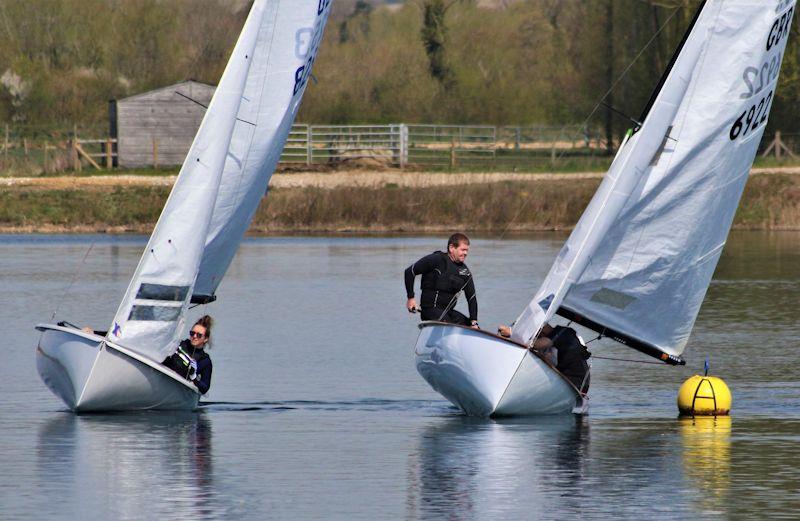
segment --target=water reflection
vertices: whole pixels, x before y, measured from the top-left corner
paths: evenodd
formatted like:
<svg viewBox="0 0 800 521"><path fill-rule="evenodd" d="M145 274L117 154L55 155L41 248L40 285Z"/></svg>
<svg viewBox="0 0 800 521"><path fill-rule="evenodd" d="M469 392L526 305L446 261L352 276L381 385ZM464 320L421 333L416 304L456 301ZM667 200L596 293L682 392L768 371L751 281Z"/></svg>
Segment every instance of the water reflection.
<svg viewBox="0 0 800 521"><path fill-rule="evenodd" d="M550 418L497 420L489 421L462 417L448 418L423 430L416 449L409 454L407 489L407 517L482 518L486 516L518 515L522 505L529 505L542 512L551 507L560 511L569 510L571 502L578 501L581 494L580 483L585 478L586 467L584 461L588 451L588 424L571 415ZM561 491L556 495L551 493L554 486Z"/></svg>
<svg viewBox="0 0 800 521"><path fill-rule="evenodd" d="M69 512L73 507L76 512L97 511L111 512L119 519L141 519L141 512L151 512L155 518L165 516L172 519L201 519L219 517L220 507L215 502L211 423L204 413L170 412L120 415L87 415L61 414L44 423L38 431L37 456L38 472L49 496L69 499L69 504L58 505L58 513ZM59 476L53 481L50 476Z"/></svg>
<svg viewBox="0 0 800 521"><path fill-rule="evenodd" d="M699 511L723 511L728 499L728 493L731 483L731 416L721 417L707 417L683 418L679 419L681 438L683 447L682 456L683 471L693 489L698 490L697 499Z"/></svg>

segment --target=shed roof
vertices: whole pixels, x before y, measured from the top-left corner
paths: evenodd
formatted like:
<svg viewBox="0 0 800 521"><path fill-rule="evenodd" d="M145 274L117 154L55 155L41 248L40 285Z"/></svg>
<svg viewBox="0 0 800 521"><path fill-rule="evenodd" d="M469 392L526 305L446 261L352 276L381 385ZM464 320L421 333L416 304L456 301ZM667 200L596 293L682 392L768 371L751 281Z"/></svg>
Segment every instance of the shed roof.
<svg viewBox="0 0 800 521"><path fill-rule="evenodd" d="M190 98L199 101L208 101L213 96L216 86L197 81L192 79L189 79L178 83L141 93L117 100L117 104L123 104L129 102L149 100L160 101L167 101L174 100L176 92L181 93Z"/></svg>

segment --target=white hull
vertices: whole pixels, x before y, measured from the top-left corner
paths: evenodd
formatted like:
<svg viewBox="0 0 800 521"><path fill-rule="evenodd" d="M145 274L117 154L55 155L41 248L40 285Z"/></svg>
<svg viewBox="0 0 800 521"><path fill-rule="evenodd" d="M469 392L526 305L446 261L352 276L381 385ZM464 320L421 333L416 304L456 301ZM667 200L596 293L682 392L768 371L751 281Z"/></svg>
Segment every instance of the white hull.
<svg viewBox="0 0 800 521"><path fill-rule="evenodd" d="M438 392L469 415L485 417L492 416L532 415L558 414L572 412L580 395L577 389L553 367L523 346L489 333L461 326L436 322L423 322L420 326L420 332L415 349L416 367L421 376Z"/></svg>
<svg viewBox="0 0 800 521"><path fill-rule="evenodd" d="M119 411L152 409L163 410L191 410L197 407L200 395L193 385L165 367L122 347L109 343L101 336L62 326L40 324L36 328L42 332L36 351L37 369L46 386L71 409L77 412Z"/></svg>

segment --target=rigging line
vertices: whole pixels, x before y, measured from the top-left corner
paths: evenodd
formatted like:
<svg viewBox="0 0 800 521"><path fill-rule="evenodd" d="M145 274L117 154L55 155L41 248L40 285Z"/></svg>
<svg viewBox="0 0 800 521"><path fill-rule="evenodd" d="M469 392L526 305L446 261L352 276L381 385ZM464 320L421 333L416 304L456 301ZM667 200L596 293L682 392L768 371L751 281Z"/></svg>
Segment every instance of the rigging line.
<svg viewBox="0 0 800 521"><path fill-rule="evenodd" d="M443 317L449 312L456 302L458 297L464 289L471 279L472 275L472 271L466 281L459 290L451 299L447 306L437 321L442 321Z"/></svg>
<svg viewBox="0 0 800 521"><path fill-rule="evenodd" d="M633 66L650 46L655 39L664 29L667 25L677 13L680 8L676 8L663 24L659 28L628 65L594 107L579 127L579 130L573 133L572 140L574 141L583 130L587 128L588 123L601 106L606 106L610 109L619 112L607 105L604 101L622 80ZM523 201L520 207L501 233L499 238L502 240L514 224L521 213L529 204L531 196L527 196ZM567 149L560 151L555 161L561 160ZM632 119L626 115L626 118Z"/></svg>
<svg viewBox="0 0 800 521"><path fill-rule="evenodd" d="M639 360L620 358L599 356L599 355L592 354L592 358L609 360L625 362L636 363L648 364L657 365L664 365L664 362L656 362L644 360Z"/></svg>
<svg viewBox="0 0 800 521"><path fill-rule="evenodd" d="M661 34L668 24L675 16L681 7L676 7L667 19L653 35L637 54L598 102L579 128L583 129L587 127L588 121L592 118L607 96L611 93L627 74L632 67L639 59L647 48L648 49L658 35ZM529 203L532 197L528 196L523 201L519 209L512 219L506 226L500 235L500 239L504 238L507 232L515 222L517 218ZM566 151L562 151L556 159L560 159ZM541 330L541 326L534 336L537 337ZM573 134L573 141L577 136L578 132ZM560 291L564 281L561 287L557 290Z"/></svg>
<svg viewBox="0 0 800 521"><path fill-rule="evenodd" d="M573 141L577 136L586 127L589 121L604 103L604 101L608 96L624 78L636 62L640 59L642 55L651 45L676 15L681 8L680 6L675 8L665 21L641 49L600 99L580 126L580 130L573 134ZM557 157L557 161L561 159L566 150L562 150Z"/></svg>
<svg viewBox="0 0 800 521"><path fill-rule="evenodd" d="M615 113L623 117L633 123L638 127L641 127L642 123L621 111L608 104L601 100L601 105Z"/></svg>
<svg viewBox="0 0 800 521"><path fill-rule="evenodd" d="M50 318L51 322L54 319L69 291L76 281L82 268L86 261L95 244L94 240L90 245L83 257L81 262L76 269L70 282L62 294L57 304L57 305Z"/></svg>

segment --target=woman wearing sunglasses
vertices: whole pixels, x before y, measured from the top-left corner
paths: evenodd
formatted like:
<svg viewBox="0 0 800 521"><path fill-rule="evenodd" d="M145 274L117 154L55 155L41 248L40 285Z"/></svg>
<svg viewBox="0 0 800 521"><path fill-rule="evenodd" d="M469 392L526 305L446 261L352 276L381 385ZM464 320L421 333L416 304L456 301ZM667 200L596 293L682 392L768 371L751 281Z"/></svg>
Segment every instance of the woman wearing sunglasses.
<svg viewBox="0 0 800 521"><path fill-rule="evenodd" d="M182 340L174 354L164 360L163 364L172 369L188 380L192 381L202 394L206 394L210 387L212 371L212 364L210 356L206 353L205 348L210 347L211 331L213 320L209 315L203 315L192 327L189 333L189 338Z"/></svg>

